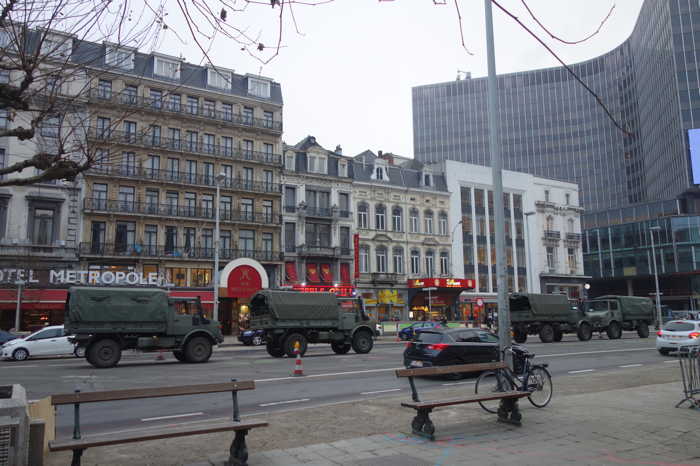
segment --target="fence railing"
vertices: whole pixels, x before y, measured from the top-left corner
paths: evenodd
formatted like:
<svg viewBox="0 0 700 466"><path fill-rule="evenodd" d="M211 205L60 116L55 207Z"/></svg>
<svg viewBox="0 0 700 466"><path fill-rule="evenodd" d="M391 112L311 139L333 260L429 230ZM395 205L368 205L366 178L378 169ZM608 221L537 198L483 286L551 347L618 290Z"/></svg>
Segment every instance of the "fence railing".
<svg viewBox="0 0 700 466"><path fill-rule="evenodd" d="M677 408L681 406L686 402L690 403L691 407L700 408L700 399L695 397L700 394L700 347L696 346L684 346L679 348L678 356L681 372L683 388L683 398L680 402L676 404Z"/></svg>
<svg viewBox="0 0 700 466"><path fill-rule="evenodd" d="M81 256L107 256L130 257L134 256L145 257L181 259L208 259L213 260L214 256L213 246L209 247L168 246L137 243L89 243L85 242L80 244L79 252ZM220 259L250 258L265 261L278 261L282 258L280 251L221 248L219 252Z"/></svg>

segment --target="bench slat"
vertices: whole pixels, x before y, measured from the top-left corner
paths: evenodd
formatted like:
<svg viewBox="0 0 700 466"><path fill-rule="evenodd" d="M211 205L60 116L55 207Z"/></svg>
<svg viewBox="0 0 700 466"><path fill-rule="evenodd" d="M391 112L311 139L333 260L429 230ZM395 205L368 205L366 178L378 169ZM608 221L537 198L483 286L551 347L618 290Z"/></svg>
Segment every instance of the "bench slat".
<svg viewBox="0 0 700 466"><path fill-rule="evenodd" d="M521 398L529 396L530 392L514 391L510 391L508 392L497 392L480 395L474 395L463 398L438 401L412 402L402 402L401 406L416 409L442 407L447 406L493 400L513 398Z"/></svg>
<svg viewBox="0 0 700 466"><path fill-rule="evenodd" d="M457 373L479 372L481 371L502 369L507 367L506 362L492 362L490 363L482 363L441 366L420 368L400 369L395 371L396 377L403 377L424 376Z"/></svg>
<svg viewBox="0 0 700 466"><path fill-rule="evenodd" d="M105 391L87 392L51 395L51 405L59 405L72 404L77 402L82 403L86 403L160 397L204 394L209 393L225 392L247 390L251 390L255 388L255 382L251 380L245 381L179 386L167 387L145 388Z"/></svg>
<svg viewBox="0 0 700 466"><path fill-rule="evenodd" d="M77 440L73 439L57 440L48 442L50 451L61 451L72 450L78 448L86 448L153 440L219 432L244 430L268 426L268 422L258 422L254 421L238 422L230 421L225 423L209 424L205 424L200 427L193 427L189 425L185 427L168 427L156 429L155 428L149 431L137 431L129 433L124 433L87 436Z"/></svg>

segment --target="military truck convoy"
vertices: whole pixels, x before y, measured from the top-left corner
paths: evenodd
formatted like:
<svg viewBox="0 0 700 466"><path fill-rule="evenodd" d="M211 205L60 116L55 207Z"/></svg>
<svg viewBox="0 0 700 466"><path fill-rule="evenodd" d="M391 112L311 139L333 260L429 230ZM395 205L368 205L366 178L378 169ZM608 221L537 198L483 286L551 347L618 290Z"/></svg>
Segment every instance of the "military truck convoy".
<svg viewBox="0 0 700 466"><path fill-rule="evenodd" d="M264 330L267 343L267 351L272 357L295 356L295 346L299 344L299 350L302 355L306 352L309 343L329 343L336 354L346 354L351 348L358 354L368 353L373 349L376 325L365 313L361 299L341 298L329 293L302 293L291 291L263 290L253 296L250 303L251 315L251 328Z"/></svg>
<svg viewBox="0 0 700 466"><path fill-rule="evenodd" d="M606 332L610 339L620 339L623 330L636 330L640 338L647 338L649 334L649 326L655 323L652 301L648 298L625 296L603 296L584 302L583 307L572 307L565 295L528 294L512 294L509 299L513 337L517 343L524 343L529 335L539 335L540 340L545 343L557 342L561 341L564 333L575 333L580 341L587 341L591 339L593 332Z"/></svg>
<svg viewBox="0 0 700 466"><path fill-rule="evenodd" d="M170 350L180 362L199 363L209 361L214 345L224 341L218 322L205 317L199 299L169 297L166 290L149 288L73 287L69 289L65 315L65 333L74 335L73 342L84 348L87 361L97 368L115 367L120 360L123 349L135 349L146 351Z"/></svg>

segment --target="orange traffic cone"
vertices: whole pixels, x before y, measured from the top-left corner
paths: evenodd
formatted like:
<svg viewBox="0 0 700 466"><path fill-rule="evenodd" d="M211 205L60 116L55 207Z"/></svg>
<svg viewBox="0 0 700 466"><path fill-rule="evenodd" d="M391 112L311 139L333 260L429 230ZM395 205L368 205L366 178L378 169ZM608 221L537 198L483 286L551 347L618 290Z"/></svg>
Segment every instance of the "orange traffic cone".
<svg viewBox="0 0 700 466"><path fill-rule="evenodd" d="M303 368L300 350L300 346L298 342L295 345L295 349L296 357L294 370L293 372L293 376L303 376Z"/></svg>
<svg viewBox="0 0 700 466"><path fill-rule="evenodd" d="M156 360L162 361L160 360L165 360L164 356L163 355L163 350L159 350L159 354L156 358Z"/></svg>

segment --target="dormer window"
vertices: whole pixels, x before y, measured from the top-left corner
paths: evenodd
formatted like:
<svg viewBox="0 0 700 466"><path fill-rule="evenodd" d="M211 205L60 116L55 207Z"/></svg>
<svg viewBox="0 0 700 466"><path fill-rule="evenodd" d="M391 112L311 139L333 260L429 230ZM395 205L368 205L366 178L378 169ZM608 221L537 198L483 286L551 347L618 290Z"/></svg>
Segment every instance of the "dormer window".
<svg viewBox="0 0 700 466"><path fill-rule="evenodd" d="M338 166L338 175L341 177L347 177L348 175L347 162L345 161L339 161Z"/></svg>
<svg viewBox="0 0 700 466"><path fill-rule="evenodd" d="M384 176L383 167L376 167L375 170L375 178L378 180L383 180L384 178Z"/></svg>
<svg viewBox="0 0 700 466"><path fill-rule="evenodd" d="M431 174L424 174L424 186L432 186Z"/></svg>
<svg viewBox="0 0 700 466"><path fill-rule="evenodd" d="M291 171L295 171L295 158L294 154L287 154L285 158L285 169Z"/></svg>
<svg viewBox="0 0 700 466"><path fill-rule="evenodd" d="M41 47L41 54L47 56L62 59L70 57L72 50L72 39L71 37L54 34L46 34L43 39Z"/></svg>
<svg viewBox="0 0 700 466"><path fill-rule="evenodd" d="M311 173L316 173L327 174L327 164L326 158L320 155L315 155L309 154L308 157L307 167L307 171Z"/></svg>
<svg viewBox="0 0 700 466"><path fill-rule="evenodd" d="M157 56L154 59L154 74L157 76L166 78L174 80L179 80L180 76L180 63L175 60L170 60Z"/></svg>
<svg viewBox="0 0 700 466"><path fill-rule="evenodd" d="M106 48L106 54L105 61L108 66L111 66L125 70L132 70L134 66L134 51L132 50L116 46L108 46Z"/></svg>
<svg viewBox="0 0 700 466"><path fill-rule="evenodd" d="M207 71L207 82L209 86L214 87L219 89L230 90L231 88L231 74L230 72L218 69L208 68Z"/></svg>
<svg viewBox="0 0 700 466"><path fill-rule="evenodd" d="M254 96L264 98L270 98L270 82L265 80L248 77L248 93Z"/></svg>

